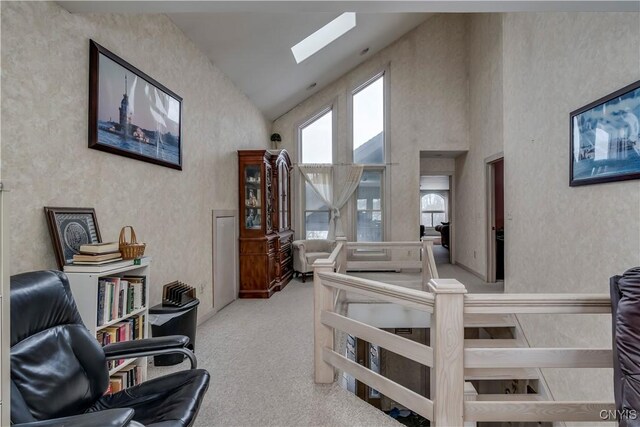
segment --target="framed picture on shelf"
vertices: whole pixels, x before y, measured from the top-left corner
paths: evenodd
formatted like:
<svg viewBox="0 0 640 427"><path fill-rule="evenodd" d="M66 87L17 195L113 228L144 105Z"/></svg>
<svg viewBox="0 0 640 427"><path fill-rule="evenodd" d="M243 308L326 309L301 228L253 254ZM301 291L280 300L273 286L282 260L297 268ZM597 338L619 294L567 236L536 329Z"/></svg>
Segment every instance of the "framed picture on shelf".
<svg viewBox="0 0 640 427"><path fill-rule="evenodd" d="M50 234L54 248L58 268L62 270L64 266L72 263L74 255L79 254L79 250L80 246L86 244L101 243L101 238L94 208L45 207L44 209Z"/></svg>
<svg viewBox="0 0 640 427"><path fill-rule="evenodd" d="M640 80L615 92L589 104L571 113L570 118L570 186L576 186L634 179L640 179Z"/></svg>
<svg viewBox="0 0 640 427"><path fill-rule="evenodd" d="M176 169L182 170L182 151L181 128L182 98L123 59L91 40L90 47L89 134L89 148L100 150Z"/></svg>

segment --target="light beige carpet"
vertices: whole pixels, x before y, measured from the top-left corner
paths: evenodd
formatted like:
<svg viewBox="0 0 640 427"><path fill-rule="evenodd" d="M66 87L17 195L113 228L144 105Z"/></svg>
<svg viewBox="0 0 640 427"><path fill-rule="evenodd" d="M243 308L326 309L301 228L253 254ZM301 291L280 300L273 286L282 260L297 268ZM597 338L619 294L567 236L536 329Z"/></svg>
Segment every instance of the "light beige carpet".
<svg viewBox="0 0 640 427"><path fill-rule="evenodd" d="M313 373L313 285L311 280L304 284L298 280L292 280L287 287L267 300L236 300L198 328L196 342L196 353L200 367L208 370L211 375L211 383L194 426L399 426L397 422L335 384L323 386L314 385ZM187 363L172 367L149 367L149 376L154 377L189 367Z"/></svg>

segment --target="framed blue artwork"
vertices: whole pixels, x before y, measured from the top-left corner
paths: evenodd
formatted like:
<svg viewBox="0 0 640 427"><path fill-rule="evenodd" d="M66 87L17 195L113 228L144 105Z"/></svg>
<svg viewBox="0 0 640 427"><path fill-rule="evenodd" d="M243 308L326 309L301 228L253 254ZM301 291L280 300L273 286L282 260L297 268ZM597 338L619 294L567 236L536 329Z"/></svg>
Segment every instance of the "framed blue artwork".
<svg viewBox="0 0 640 427"><path fill-rule="evenodd" d="M634 179L640 179L640 80L570 113L570 186L576 186Z"/></svg>

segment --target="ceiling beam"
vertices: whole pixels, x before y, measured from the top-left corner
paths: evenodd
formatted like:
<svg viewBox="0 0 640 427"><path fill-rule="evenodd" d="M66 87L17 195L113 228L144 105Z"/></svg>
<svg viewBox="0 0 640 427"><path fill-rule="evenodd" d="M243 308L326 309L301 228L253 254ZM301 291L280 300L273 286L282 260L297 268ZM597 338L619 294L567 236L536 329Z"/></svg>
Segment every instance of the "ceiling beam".
<svg viewBox="0 0 640 427"><path fill-rule="evenodd" d="M298 13L332 12L391 13L428 12L432 13L519 12L606 12L640 12L640 2L636 0L562 0L558 1L542 0L495 0L491 1L455 0L446 1L426 0L356 0L345 1L337 0L322 1L310 0L305 1L297 0L208 0L156 1L152 0L132 1L110 0L112 1L58 1L57 3L71 13L221 13L229 12Z"/></svg>

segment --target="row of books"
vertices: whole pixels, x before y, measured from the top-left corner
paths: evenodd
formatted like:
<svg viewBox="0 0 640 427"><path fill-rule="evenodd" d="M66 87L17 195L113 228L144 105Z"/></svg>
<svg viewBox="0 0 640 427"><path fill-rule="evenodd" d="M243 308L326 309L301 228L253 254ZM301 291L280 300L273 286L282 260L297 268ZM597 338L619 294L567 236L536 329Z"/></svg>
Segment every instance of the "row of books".
<svg viewBox="0 0 640 427"><path fill-rule="evenodd" d="M144 314L140 314L122 321L98 331L96 337L99 343L103 346L112 343L140 339L144 338L145 316Z"/></svg>
<svg viewBox="0 0 640 427"><path fill-rule="evenodd" d="M126 276L124 277L106 277L100 278L98 285L97 326L101 326L109 322L127 315L134 311L145 307L146 303L146 276Z"/></svg>
<svg viewBox="0 0 640 427"><path fill-rule="evenodd" d="M124 369L109 377L109 386L105 394L115 393L125 389L136 385L142 382L141 376L142 372L141 366L133 365Z"/></svg>
<svg viewBox="0 0 640 427"><path fill-rule="evenodd" d="M144 314L137 315L108 327L105 328L97 332L96 337L97 341L103 346L112 343L140 339L144 338L145 318ZM108 361L108 369L112 369L124 363L124 359Z"/></svg>

